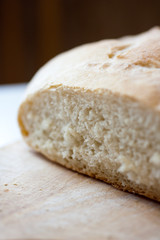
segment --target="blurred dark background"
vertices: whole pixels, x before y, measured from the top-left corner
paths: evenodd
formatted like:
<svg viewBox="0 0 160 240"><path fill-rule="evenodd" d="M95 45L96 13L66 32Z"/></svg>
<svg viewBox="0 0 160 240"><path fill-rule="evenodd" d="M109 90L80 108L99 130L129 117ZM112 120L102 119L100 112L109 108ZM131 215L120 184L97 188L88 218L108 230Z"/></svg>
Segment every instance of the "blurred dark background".
<svg viewBox="0 0 160 240"><path fill-rule="evenodd" d="M130 34L135 34L147 30L153 26L160 25L160 0L0 0L0 84L5 83L15 83L29 81L37 69L50 59L59 53L81 44L107 38L114 38Z"/></svg>

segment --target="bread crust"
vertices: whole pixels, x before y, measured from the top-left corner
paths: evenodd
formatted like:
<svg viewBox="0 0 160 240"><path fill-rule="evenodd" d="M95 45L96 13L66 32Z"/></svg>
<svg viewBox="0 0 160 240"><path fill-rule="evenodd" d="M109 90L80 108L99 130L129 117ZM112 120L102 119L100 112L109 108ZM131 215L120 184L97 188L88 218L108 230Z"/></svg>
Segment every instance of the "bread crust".
<svg viewBox="0 0 160 240"><path fill-rule="evenodd" d="M25 98L28 99L34 94L45 89L57 88L58 87L79 88L83 91L91 90L92 91L104 91L109 90L120 95L127 96L145 104L160 113L160 27L155 27L144 33L134 36L126 37L115 40L104 40L97 42L83 45L61 54L52 59L37 72L30 83L26 92Z"/></svg>

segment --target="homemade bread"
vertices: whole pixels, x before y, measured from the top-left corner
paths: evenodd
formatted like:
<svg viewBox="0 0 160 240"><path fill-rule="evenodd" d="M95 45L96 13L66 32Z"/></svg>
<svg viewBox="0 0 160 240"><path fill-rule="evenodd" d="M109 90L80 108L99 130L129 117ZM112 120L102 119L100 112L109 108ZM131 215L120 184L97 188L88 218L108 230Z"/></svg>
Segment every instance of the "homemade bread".
<svg viewBox="0 0 160 240"><path fill-rule="evenodd" d="M156 200L160 201L160 28L156 27L146 32L136 36L126 37L115 40L105 40L94 43L84 45L59 55L50 61L36 73L28 87L25 98L19 109L18 119L21 132L27 144L37 151L41 153L51 160L57 162L66 167L74 170L102 180L120 189L131 192L140 194Z"/></svg>

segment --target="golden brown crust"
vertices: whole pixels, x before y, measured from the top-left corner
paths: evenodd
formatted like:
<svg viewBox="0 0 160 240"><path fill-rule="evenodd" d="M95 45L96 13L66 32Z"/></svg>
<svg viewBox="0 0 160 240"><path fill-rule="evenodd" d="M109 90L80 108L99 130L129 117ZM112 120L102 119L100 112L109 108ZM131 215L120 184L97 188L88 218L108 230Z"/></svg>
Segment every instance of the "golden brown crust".
<svg viewBox="0 0 160 240"><path fill-rule="evenodd" d="M84 91L88 90L97 91L109 91L133 98L138 101L139 101L156 110L160 111L160 28L156 27L142 34L132 37L127 37L116 40L106 40L81 46L62 54L54 58L41 69L40 69L31 82L26 93L28 97L33 94L41 90L60 87L75 88L80 88Z"/></svg>

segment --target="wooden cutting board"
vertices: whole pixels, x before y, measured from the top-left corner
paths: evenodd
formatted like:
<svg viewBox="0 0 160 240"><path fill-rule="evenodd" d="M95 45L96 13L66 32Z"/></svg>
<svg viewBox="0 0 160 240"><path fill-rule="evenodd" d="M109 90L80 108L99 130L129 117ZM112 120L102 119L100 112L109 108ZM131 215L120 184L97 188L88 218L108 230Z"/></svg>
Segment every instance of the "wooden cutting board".
<svg viewBox="0 0 160 240"><path fill-rule="evenodd" d="M40 155L35 153L22 142L19 142L0 150L0 239L65 239L69 240L76 239L108 240L119 239L136 240L149 239L156 240L160 239L160 204L142 197L120 191L107 184L102 182L71 171L47 160Z"/></svg>

